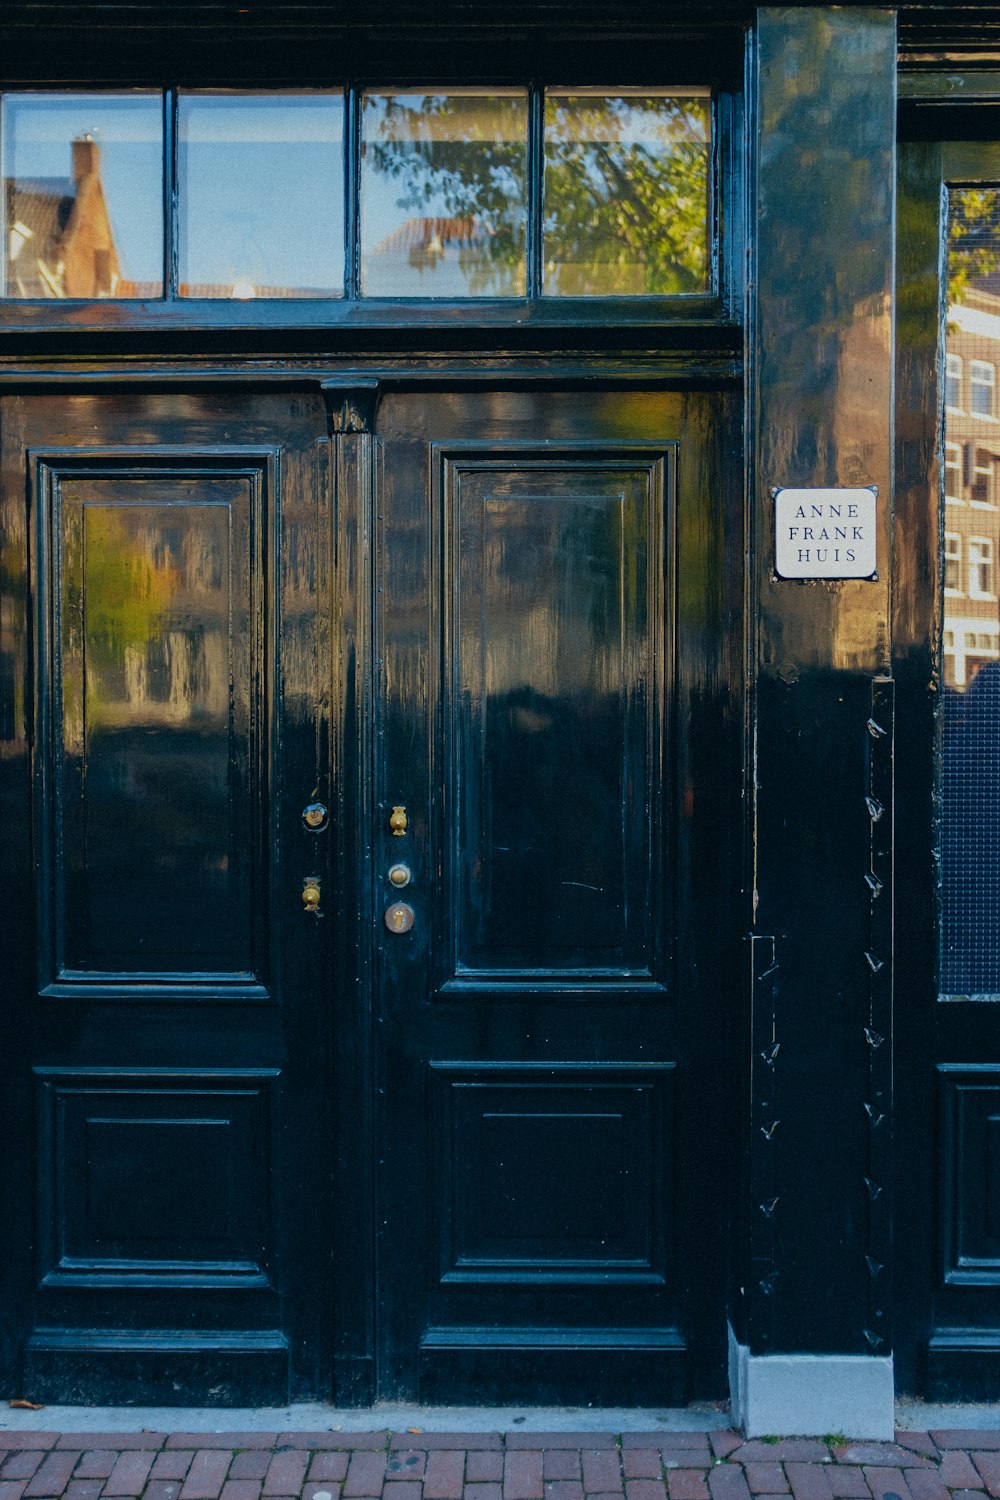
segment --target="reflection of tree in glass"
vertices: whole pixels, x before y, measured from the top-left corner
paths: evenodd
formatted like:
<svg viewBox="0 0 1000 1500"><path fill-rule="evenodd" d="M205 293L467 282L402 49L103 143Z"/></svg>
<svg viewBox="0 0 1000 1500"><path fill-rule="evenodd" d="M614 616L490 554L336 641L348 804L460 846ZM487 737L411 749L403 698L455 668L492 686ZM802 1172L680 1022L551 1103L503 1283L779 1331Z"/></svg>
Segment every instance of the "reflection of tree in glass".
<svg viewBox="0 0 1000 1500"><path fill-rule="evenodd" d="M552 93L546 97L544 220L545 292L561 294L673 294L706 290L708 273L709 100L695 97L615 97ZM448 240L458 246L459 264L472 293L523 291L527 186L527 113L525 96L470 97L461 95L367 96L365 110L382 117L366 126L366 151L375 170L400 182L399 208L427 213L428 233L409 245L410 265L431 269L443 253L442 206L447 215Z"/></svg>
<svg viewBox="0 0 1000 1500"><path fill-rule="evenodd" d="M1000 190L992 188L951 189L948 199L948 299L950 303L960 301L970 283L994 273L1000 268Z"/></svg>
<svg viewBox="0 0 1000 1500"><path fill-rule="evenodd" d="M396 180L402 188L396 206L427 215L428 234L415 236L407 252L410 265L420 271L433 269L449 245L458 245L458 262L471 291L480 294L524 289L525 239L525 206L527 195L527 111L525 95L488 97L431 94L418 96L367 96L366 115L381 115L373 129L366 119L366 152L375 171ZM442 205L448 218L442 223Z"/></svg>
<svg viewBox="0 0 1000 1500"><path fill-rule="evenodd" d="M639 295L688 293L706 290L708 254L708 101L689 97L599 97L551 93L546 97L544 215L545 291L567 294L599 293Z"/></svg>

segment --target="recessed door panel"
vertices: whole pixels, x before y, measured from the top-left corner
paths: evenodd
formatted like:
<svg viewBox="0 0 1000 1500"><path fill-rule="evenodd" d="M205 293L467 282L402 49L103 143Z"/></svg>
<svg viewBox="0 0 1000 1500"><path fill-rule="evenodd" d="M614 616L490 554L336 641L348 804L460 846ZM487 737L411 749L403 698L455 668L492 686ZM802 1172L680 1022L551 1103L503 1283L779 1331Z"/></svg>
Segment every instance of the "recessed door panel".
<svg viewBox="0 0 1000 1500"><path fill-rule="evenodd" d="M450 592L449 672L444 685L450 746L450 863L456 890L455 975L481 980L521 978L526 968L536 982L648 976L659 963L658 786L652 775L659 741L662 661L663 535L670 523L670 454L629 455L568 449L563 452L446 452L440 455L447 551L441 585Z"/></svg>
<svg viewBox="0 0 1000 1500"><path fill-rule="evenodd" d="M258 628L266 575L267 510L273 503L266 456L234 469L194 453L172 455L154 466L138 467L137 457L35 460L38 533L48 568L39 601L40 693L50 704L52 779L40 779L39 837L49 860L50 881L39 886L41 927L52 935L41 984L157 982L174 986L216 980L264 989L268 969L266 899L261 861L267 812L266 693L274 674L267 659L269 643Z"/></svg>

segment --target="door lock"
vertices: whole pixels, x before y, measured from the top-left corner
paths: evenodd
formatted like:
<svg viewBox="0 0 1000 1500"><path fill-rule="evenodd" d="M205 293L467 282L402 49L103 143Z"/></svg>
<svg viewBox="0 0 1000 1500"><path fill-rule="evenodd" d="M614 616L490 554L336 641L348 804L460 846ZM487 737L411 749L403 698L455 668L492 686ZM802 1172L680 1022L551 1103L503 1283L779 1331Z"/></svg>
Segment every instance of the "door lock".
<svg viewBox="0 0 1000 1500"><path fill-rule="evenodd" d="M394 804L389 821L390 827L394 836L401 837L405 835L408 825L408 820L405 806Z"/></svg>
<svg viewBox="0 0 1000 1500"><path fill-rule="evenodd" d="M305 827L309 830L315 832L320 832L326 827L329 815L327 807L322 803L317 801L309 804L303 809L302 820Z"/></svg>
<svg viewBox="0 0 1000 1500"><path fill-rule="evenodd" d="M312 915L320 916L319 908L321 897L321 886L320 879L315 876L307 876L304 881L301 895L305 912Z"/></svg>
<svg viewBox="0 0 1000 1500"><path fill-rule="evenodd" d="M403 934L408 932L412 929L415 919L414 909L407 902L397 902L390 905L383 914L386 927L391 934Z"/></svg>

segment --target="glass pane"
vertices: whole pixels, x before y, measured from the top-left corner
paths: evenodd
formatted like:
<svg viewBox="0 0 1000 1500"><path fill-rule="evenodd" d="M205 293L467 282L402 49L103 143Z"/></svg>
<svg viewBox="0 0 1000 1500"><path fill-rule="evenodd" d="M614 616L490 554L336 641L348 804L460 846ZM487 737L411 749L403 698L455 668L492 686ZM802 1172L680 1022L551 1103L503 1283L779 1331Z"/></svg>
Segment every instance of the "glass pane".
<svg viewBox="0 0 1000 1500"><path fill-rule="evenodd" d="M524 296L526 288L527 94L525 90L469 90L444 94L369 92L363 98L361 194L361 292L368 297L411 297Z"/></svg>
<svg viewBox="0 0 1000 1500"><path fill-rule="evenodd" d="M995 856L1000 839L1000 608L997 567L1000 527L997 476L1000 459L1000 424L993 413L997 366L1000 362L1000 188L962 188L949 192L949 261L944 406L944 488L947 505L941 580L943 603L941 751L942 992L951 995L1000 995L1000 863Z"/></svg>
<svg viewBox="0 0 1000 1500"><path fill-rule="evenodd" d="M26 93L5 95L2 113L4 188L4 295L15 298L149 298L163 295L163 149L162 102L159 95L46 95Z"/></svg>
<svg viewBox="0 0 1000 1500"><path fill-rule="evenodd" d="M343 102L341 95L182 95L179 100L179 244L180 296L209 298L342 297L344 276L344 211Z"/></svg>
<svg viewBox="0 0 1000 1500"><path fill-rule="evenodd" d="M547 90L544 115L543 290L546 295L658 295L705 292L709 286L710 100L706 91L671 94L643 90L607 91Z"/></svg>

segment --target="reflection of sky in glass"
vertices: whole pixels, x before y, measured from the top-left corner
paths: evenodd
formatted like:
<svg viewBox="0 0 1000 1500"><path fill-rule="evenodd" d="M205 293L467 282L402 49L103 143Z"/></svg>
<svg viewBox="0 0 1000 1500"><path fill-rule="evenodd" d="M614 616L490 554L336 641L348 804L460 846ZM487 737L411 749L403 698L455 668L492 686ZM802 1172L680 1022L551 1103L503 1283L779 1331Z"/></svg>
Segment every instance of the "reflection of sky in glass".
<svg viewBox="0 0 1000 1500"><path fill-rule="evenodd" d="M338 296L343 294L344 227L343 104L341 95L180 96L179 103L179 254L181 290L189 295L222 297L289 294Z"/></svg>
<svg viewBox="0 0 1000 1500"><path fill-rule="evenodd" d="M594 89L547 89L544 116L545 160L543 215L544 292L565 295L650 295L707 290L708 272L710 98L707 89L686 93L629 88L613 91Z"/></svg>
<svg viewBox="0 0 1000 1500"><path fill-rule="evenodd" d="M362 99L361 222L361 295L415 297L524 296L526 284L527 98L526 90L469 90L442 93L367 91Z"/></svg>
<svg viewBox="0 0 1000 1500"><path fill-rule="evenodd" d="M160 95L47 95L26 93L3 96L3 169L5 179L54 179L64 184L71 178L71 141L89 134L100 147L100 172L123 279L161 286L163 261L162 106Z"/></svg>

